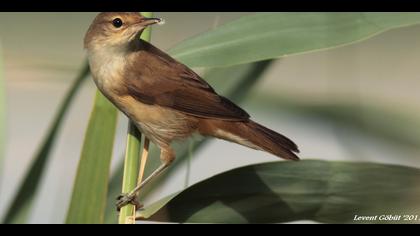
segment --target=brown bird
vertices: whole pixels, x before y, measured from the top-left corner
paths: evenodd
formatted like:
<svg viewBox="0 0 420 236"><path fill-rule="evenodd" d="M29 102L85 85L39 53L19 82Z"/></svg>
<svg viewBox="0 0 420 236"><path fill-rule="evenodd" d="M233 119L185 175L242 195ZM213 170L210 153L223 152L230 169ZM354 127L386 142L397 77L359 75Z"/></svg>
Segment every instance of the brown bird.
<svg viewBox="0 0 420 236"><path fill-rule="evenodd" d="M251 120L248 113L223 96L218 95L212 87L196 73L164 52L145 41L140 39L141 34L147 26L161 22L159 18L147 18L137 13L101 13L96 17L85 35L84 46L87 50L88 58L92 76L98 88L113 104L133 121L137 127L147 138L160 147L162 165L130 193L121 196L116 204L119 208L129 203L135 202L136 193L148 182L168 167L175 160L175 151L170 147L173 141L186 139L196 133L205 136L211 136L243 145L255 149L265 151L280 157L291 160L299 160L295 153L299 152L296 144L286 137Z"/></svg>

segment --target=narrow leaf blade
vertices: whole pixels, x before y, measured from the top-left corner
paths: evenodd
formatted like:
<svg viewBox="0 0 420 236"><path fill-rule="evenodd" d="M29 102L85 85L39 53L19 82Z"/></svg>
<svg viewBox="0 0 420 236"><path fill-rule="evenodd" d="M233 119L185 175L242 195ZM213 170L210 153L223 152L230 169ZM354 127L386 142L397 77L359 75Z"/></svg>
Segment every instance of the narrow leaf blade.
<svg viewBox="0 0 420 236"><path fill-rule="evenodd" d="M293 54L304 53L355 43L391 29L420 23L420 13L414 13L258 13L243 17L214 29L182 42L170 51L173 56L190 66L197 67L206 67L227 66L280 57Z"/></svg>
<svg viewBox="0 0 420 236"><path fill-rule="evenodd" d="M117 117L117 109L98 91L97 91L93 110L89 122L82 151L75 182L71 201L67 217L66 223L103 223L108 187L109 172L112 155L113 145L115 133Z"/></svg>

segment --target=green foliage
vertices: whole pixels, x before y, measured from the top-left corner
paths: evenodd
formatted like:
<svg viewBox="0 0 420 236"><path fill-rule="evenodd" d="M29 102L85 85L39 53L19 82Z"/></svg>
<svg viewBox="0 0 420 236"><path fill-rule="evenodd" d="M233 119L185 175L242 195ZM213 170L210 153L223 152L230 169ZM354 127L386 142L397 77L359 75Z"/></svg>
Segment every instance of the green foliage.
<svg viewBox="0 0 420 236"><path fill-rule="evenodd" d="M66 223L103 223L106 203L106 196L108 189L108 178L112 154L115 132L117 116L117 109L97 90L93 111L90 118L80 159L72 196L71 202L67 216Z"/></svg>
<svg viewBox="0 0 420 236"><path fill-rule="evenodd" d="M190 66L197 67L205 67L226 66L245 63L295 54L311 52L355 43L391 29L420 23L420 14L416 13L256 13L231 22L187 40L178 45L170 51L172 55Z"/></svg>
<svg viewBox="0 0 420 236"><path fill-rule="evenodd" d="M27 171L25 176L15 195L3 221L6 223L25 223L30 210L43 173L50 156L50 152L55 142L58 133L66 114L70 107L71 103L75 97L85 79L89 73L89 69L87 63L84 63L82 70L76 78L61 104L57 113L47 134L34 157L32 163Z"/></svg>
<svg viewBox="0 0 420 236"><path fill-rule="evenodd" d="M286 222L298 220L311 220L328 223L357 223L354 219L355 215L378 215L377 220L370 223L380 223L379 216L393 213L418 214L420 207L418 200L420 196L420 189L417 183L420 181L420 170L408 167L369 163L360 163L329 161L307 160L299 162L276 162L253 165L232 170L218 175L197 184L191 187L177 196L167 204L166 211L171 221L180 222L209 223L271 223Z"/></svg>

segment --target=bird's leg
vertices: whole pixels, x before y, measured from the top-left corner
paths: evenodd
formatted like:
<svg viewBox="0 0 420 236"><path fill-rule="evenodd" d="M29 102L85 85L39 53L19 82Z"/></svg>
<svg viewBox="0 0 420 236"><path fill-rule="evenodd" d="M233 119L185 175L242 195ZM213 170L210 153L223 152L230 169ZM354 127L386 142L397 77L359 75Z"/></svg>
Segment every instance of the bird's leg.
<svg viewBox="0 0 420 236"><path fill-rule="evenodd" d="M138 182L136 183L140 184L142 182L145 168L147 161L149 152L150 140L146 137L145 136L144 143L144 144L141 157L141 162L138 178Z"/></svg>
<svg viewBox="0 0 420 236"><path fill-rule="evenodd" d="M127 194L121 194L117 199L117 204L116 202L117 210L119 210L126 205L130 203L135 205L139 208L140 205L137 200L137 193L148 183L155 177L156 177L161 174L164 170L168 168L170 165L175 159L175 154L173 150L169 147L162 148L161 152L160 157L162 164L149 176L142 182L138 185L130 192Z"/></svg>

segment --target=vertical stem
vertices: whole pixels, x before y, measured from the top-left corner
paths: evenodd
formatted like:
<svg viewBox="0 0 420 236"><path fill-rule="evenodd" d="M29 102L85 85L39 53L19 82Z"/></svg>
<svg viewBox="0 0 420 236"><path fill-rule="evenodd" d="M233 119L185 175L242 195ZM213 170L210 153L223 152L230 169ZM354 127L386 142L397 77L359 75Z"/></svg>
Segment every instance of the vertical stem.
<svg viewBox="0 0 420 236"><path fill-rule="evenodd" d="M141 138L141 134L136 127L130 120L128 128L127 142L125 158L124 163L124 171L122 189L122 193L127 193L134 189L137 183L137 176L140 159L137 157L139 157ZM133 205L129 204L121 209L120 213L119 222L121 224L125 224L134 223L134 220L129 218L134 214L135 208Z"/></svg>
<svg viewBox="0 0 420 236"><path fill-rule="evenodd" d="M124 168L123 183L122 192L127 193L134 189L137 183L140 163L141 133L137 129L135 125L130 121L128 130L129 129L127 137L127 142L125 159ZM135 205L129 204L121 208L119 219L119 224L135 224L134 214L135 216ZM144 30L141 36L142 39L146 41L150 41L151 35L151 28L149 27ZM152 17L152 12L142 12L141 14L146 17Z"/></svg>

